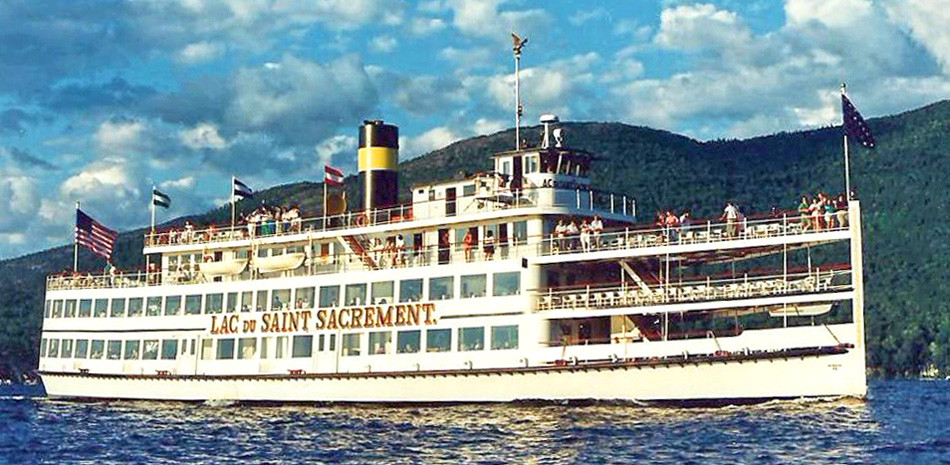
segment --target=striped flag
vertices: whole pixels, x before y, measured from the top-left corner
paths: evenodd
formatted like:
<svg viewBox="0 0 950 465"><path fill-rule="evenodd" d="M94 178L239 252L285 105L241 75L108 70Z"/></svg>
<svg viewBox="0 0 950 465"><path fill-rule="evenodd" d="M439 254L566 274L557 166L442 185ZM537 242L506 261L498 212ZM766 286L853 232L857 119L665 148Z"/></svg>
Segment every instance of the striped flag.
<svg viewBox="0 0 950 465"><path fill-rule="evenodd" d="M875 146L875 140L867 124L861 115L844 93L842 93L843 122L847 134L859 142L864 148L873 149Z"/></svg>
<svg viewBox="0 0 950 465"><path fill-rule="evenodd" d="M245 184L236 178L233 178L233 182L232 197L247 198L253 197L253 190Z"/></svg>
<svg viewBox="0 0 950 465"><path fill-rule="evenodd" d="M117 232L102 225L77 208L76 215L75 241L79 245L106 259L110 259L118 234Z"/></svg>
<svg viewBox="0 0 950 465"><path fill-rule="evenodd" d="M332 186L340 186L344 184L344 176L342 171L338 169L332 167L328 165L325 165L325 184Z"/></svg>
<svg viewBox="0 0 950 465"><path fill-rule="evenodd" d="M162 207L168 209L170 206L171 201L170 196L158 190L153 188L153 196L152 201L153 205Z"/></svg>

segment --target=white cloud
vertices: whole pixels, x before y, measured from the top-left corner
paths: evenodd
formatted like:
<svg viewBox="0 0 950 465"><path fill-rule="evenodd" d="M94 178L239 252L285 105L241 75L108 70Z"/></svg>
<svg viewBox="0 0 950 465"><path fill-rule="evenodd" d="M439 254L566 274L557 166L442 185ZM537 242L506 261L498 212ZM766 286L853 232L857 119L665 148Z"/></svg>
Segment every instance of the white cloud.
<svg viewBox="0 0 950 465"><path fill-rule="evenodd" d="M339 134L319 142L313 149L319 158L319 164L325 164L334 165L334 157L345 154L349 154L354 160L356 151L357 141L356 137Z"/></svg>
<svg viewBox="0 0 950 465"><path fill-rule="evenodd" d="M444 20L440 18L426 18L418 17L411 20L409 29L412 34L419 36L423 36L437 32L445 28L446 24Z"/></svg>
<svg viewBox="0 0 950 465"><path fill-rule="evenodd" d="M833 28L837 28L857 24L862 17L870 16L873 7L870 1L866 0L786 0L784 9L787 23L792 26L806 25L811 22L819 23Z"/></svg>
<svg viewBox="0 0 950 465"><path fill-rule="evenodd" d="M164 189L177 190L189 190L194 188L196 184L196 180L194 176L188 176L173 180L165 181L159 184L160 187Z"/></svg>
<svg viewBox="0 0 950 465"><path fill-rule="evenodd" d="M176 58L180 63L187 64L196 64L206 62L212 60L220 55L223 51L223 47L217 44L206 42L195 42L187 45L178 52Z"/></svg>
<svg viewBox="0 0 950 465"><path fill-rule="evenodd" d="M462 138L446 126L441 126L430 129L415 137L400 137L400 151L403 158L407 159L416 157L444 147Z"/></svg>
<svg viewBox="0 0 950 465"><path fill-rule="evenodd" d="M691 50L716 49L743 47L751 38L751 33L734 12L718 9L712 4L681 5L671 9L665 9L661 14L660 28L654 39L656 43L666 47L690 51Z"/></svg>
<svg viewBox="0 0 950 465"><path fill-rule="evenodd" d="M108 153L126 153L138 150L142 142L146 127L145 123L141 121L104 121L98 128L94 137L101 151Z"/></svg>
<svg viewBox="0 0 950 465"><path fill-rule="evenodd" d="M195 150L198 150L207 148L219 150L224 148L228 145L218 132L218 128L214 124L205 122L197 125L190 129L184 130L179 132L179 140L186 146Z"/></svg>
<svg viewBox="0 0 950 465"><path fill-rule="evenodd" d="M934 56L940 63L945 74L950 74L950 3L933 0L908 0L898 2L893 0L885 5L888 15L900 25L909 30L910 34Z"/></svg>
<svg viewBox="0 0 950 465"><path fill-rule="evenodd" d="M490 135L501 131L507 128L507 123L501 120L495 120L483 118L478 118L475 123L474 128L476 135Z"/></svg>
<svg viewBox="0 0 950 465"><path fill-rule="evenodd" d="M372 39L369 45L371 49L377 52L383 53L387 53L392 51L396 49L398 45L398 41L394 38L390 36L377 36Z"/></svg>
<svg viewBox="0 0 950 465"><path fill-rule="evenodd" d="M474 37L492 38L499 41L506 42L510 41L509 31L514 31L524 37L529 37L542 32L545 26L552 22L551 16L543 10L539 9L517 10L500 10L501 6L508 2L504 0L448 0L447 5L453 12L453 24L461 33Z"/></svg>
<svg viewBox="0 0 950 465"><path fill-rule="evenodd" d="M529 107L534 114L549 113L557 113L562 116L569 116L575 100L582 100L590 84L595 82L593 66L601 60L599 55L593 52L577 55L567 59L554 61L541 66L522 69L520 74L522 100L527 112ZM487 82L486 90L499 109L512 109L514 105L514 76L510 72L490 77Z"/></svg>
<svg viewBox="0 0 950 465"><path fill-rule="evenodd" d="M39 206L38 186L36 180L32 177L7 173L0 166L0 233L12 233L25 230L27 225L31 222Z"/></svg>
<svg viewBox="0 0 950 465"><path fill-rule="evenodd" d="M470 70L492 65L490 59L492 55L491 50L485 47L479 47L463 49L450 46L446 47L439 51L438 57L453 63L460 70Z"/></svg>
<svg viewBox="0 0 950 465"><path fill-rule="evenodd" d="M609 13L604 7L599 7L591 10L581 10L575 11L572 15L568 17L568 22L575 26L579 26L590 21L602 19L609 17Z"/></svg>

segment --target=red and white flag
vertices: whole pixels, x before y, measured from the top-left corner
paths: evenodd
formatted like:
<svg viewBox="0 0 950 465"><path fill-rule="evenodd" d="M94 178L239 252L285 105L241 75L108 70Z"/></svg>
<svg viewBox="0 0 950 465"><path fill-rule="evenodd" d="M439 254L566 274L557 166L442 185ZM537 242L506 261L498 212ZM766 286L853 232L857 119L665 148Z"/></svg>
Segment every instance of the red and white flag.
<svg viewBox="0 0 950 465"><path fill-rule="evenodd" d="M81 246L104 258L109 259L112 253L114 245L118 235L117 232L102 225L77 208L76 215L75 241Z"/></svg>
<svg viewBox="0 0 950 465"><path fill-rule="evenodd" d="M328 165L325 165L325 184L332 186L342 186L344 183L344 176L342 171L338 169L332 167Z"/></svg>

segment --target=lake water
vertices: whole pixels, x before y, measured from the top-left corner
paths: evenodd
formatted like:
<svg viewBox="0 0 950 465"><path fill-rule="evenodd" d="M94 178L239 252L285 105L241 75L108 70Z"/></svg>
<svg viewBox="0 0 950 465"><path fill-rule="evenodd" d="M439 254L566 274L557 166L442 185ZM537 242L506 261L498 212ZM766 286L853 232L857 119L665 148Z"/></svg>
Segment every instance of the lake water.
<svg viewBox="0 0 950 465"><path fill-rule="evenodd" d="M712 408L662 408L608 405L580 406L470 405L428 407L328 406L263 406L138 402L74 403L27 397L0 386L0 464L235 463L423 463L444 464L467 463L501 464L608 463L730 464L813 463L950 464L950 381L884 381L871 383L868 401L844 400L808 401L775 401L759 405Z"/></svg>

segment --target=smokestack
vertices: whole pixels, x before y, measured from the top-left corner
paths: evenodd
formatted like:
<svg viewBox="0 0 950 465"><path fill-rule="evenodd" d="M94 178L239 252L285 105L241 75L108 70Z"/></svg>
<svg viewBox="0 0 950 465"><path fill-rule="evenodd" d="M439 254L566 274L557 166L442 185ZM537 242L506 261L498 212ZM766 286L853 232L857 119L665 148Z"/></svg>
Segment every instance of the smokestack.
<svg viewBox="0 0 950 465"><path fill-rule="evenodd" d="M385 124L380 120L367 121L360 127L358 157L359 178L361 197L361 207L365 210L380 209L395 206L398 201L398 126Z"/></svg>

